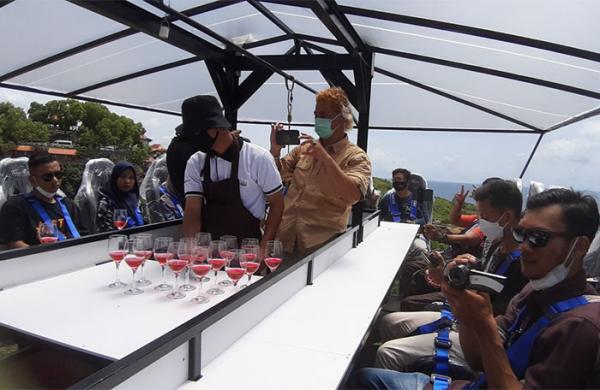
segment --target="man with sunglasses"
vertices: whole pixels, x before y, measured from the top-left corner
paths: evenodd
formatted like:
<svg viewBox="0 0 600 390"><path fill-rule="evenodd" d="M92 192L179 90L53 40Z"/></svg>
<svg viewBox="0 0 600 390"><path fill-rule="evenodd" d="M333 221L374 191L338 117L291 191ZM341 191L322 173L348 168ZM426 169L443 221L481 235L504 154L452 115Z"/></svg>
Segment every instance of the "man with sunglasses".
<svg viewBox="0 0 600 390"><path fill-rule="evenodd" d="M472 290L455 288L443 283L443 290L459 323L460 344L471 369L483 371L483 375L470 383L416 373L398 373L390 370L368 369L358 374L361 388L424 388L432 383L436 389L452 388L597 388L600 384L600 374L598 358L600 350L600 300L593 288L587 284L583 266L583 259L596 233L599 223L598 206L592 197L568 189L552 189L536 195L529 199L526 210L518 225L513 229L515 241L520 243L522 272L530 281L512 301L504 314L494 318L489 296ZM458 259L448 266L471 263L470 259Z"/></svg>
<svg viewBox="0 0 600 390"><path fill-rule="evenodd" d="M48 226L55 227L56 237L58 241L70 238L80 238L81 230L79 226L79 212L76 206L72 201L57 194L61 183L62 175L60 164L54 157L45 152L34 152L28 162L30 181L34 189L30 193L13 196L5 203L0 211L0 244L4 245L9 249L22 248L40 244L40 227L43 223Z"/></svg>

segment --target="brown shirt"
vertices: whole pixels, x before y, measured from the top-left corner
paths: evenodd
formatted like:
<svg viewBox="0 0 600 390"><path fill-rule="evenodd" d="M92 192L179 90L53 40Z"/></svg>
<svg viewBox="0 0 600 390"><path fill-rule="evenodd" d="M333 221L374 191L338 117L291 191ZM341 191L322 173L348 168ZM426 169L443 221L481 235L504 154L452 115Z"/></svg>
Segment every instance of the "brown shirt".
<svg viewBox="0 0 600 390"><path fill-rule="evenodd" d="M290 153L280 160L281 164L280 174L288 189L285 200L285 208L278 236L283 243L285 251L291 252L295 249L304 252L326 241L336 234L342 232L346 229L352 204L348 203L341 198L338 189L334 187L321 166L310 156L303 153L309 144L304 144L297 147ZM338 142L325 148L345 174L354 181L364 197L369 184L371 173L371 163L366 153L359 147L349 142L347 136Z"/></svg>
<svg viewBox="0 0 600 390"><path fill-rule="evenodd" d="M524 388L573 388L596 387L599 383L593 378L600 345L600 302L594 302L578 307L560 315L539 333L534 342L530 355L530 361L524 377ZM513 322L519 309L527 304L528 312L522 323L525 330L535 323L543 313L544 309L552 303L581 295L593 295L597 292L587 284L583 271L544 291L536 291L531 288L531 284L527 284L519 294L512 299L505 315L495 318L501 333L505 332Z"/></svg>

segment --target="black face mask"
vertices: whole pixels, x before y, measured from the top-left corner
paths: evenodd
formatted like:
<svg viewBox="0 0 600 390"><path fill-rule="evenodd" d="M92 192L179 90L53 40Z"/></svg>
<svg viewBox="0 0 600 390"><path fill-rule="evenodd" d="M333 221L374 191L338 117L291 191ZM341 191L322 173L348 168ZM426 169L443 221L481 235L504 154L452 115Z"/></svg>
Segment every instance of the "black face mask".
<svg viewBox="0 0 600 390"><path fill-rule="evenodd" d="M397 191L401 191L407 188L407 182L405 181L395 181L391 184L393 184L393 188Z"/></svg>
<svg viewBox="0 0 600 390"><path fill-rule="evenodd" d="M212 149L212 147L216 141L216 138L213 138L209 136L207 131L202 131L197 134L198 144L198 146L200 150L201 151L208 154Z"/></svg>

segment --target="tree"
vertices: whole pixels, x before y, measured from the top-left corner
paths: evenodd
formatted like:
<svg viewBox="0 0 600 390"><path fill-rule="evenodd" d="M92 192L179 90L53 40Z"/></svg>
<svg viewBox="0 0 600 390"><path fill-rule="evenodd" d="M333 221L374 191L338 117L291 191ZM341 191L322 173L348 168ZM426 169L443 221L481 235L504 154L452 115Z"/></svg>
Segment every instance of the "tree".
<svg viewBox="0 0 600 390"><path fill-rule="evenodd" d="M20 108L16 107L10 103L0 103L0 135L3 142L17 143L24 142L44 142L48 141L50 134L49 128L45 124L28 119L25 111Z"/></svg>
<svg viewBox="0 0 600 390"><path fill-rule="evenodd" d="M82 103L73 99L68 99L64 100L52 100L43 105L38 103L32 103L28 111L29 118L34 121L41 122L50 126L54 131L56 136L70 139L74 139L74 136L78 131L84 117L85 111Z"/></svg>

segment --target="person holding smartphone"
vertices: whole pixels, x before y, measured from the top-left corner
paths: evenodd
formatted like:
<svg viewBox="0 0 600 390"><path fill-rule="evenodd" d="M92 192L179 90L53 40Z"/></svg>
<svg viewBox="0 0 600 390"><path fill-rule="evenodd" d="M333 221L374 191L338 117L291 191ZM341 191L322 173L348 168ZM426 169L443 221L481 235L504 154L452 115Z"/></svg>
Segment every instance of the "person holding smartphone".
<svg viewBox="0 0 600 390"><path fill-rule="evenodd" d="M286 252L309 252L335 235L342 232L346 229L352 205L364 198L369 185L371 174L371 163L365 151L350 142L346 133L353 125L352 113L346 93L338 86L321 91L316 97L315 118L315 130L318 140L307 134L303 134L299 137L302 143L285 156L281 156L282 145L277 143L277 133L285 130L281 124L273 125L271 129L271 151L284 182L288 189L285 200L285 210L278 234Z"/></svg>

